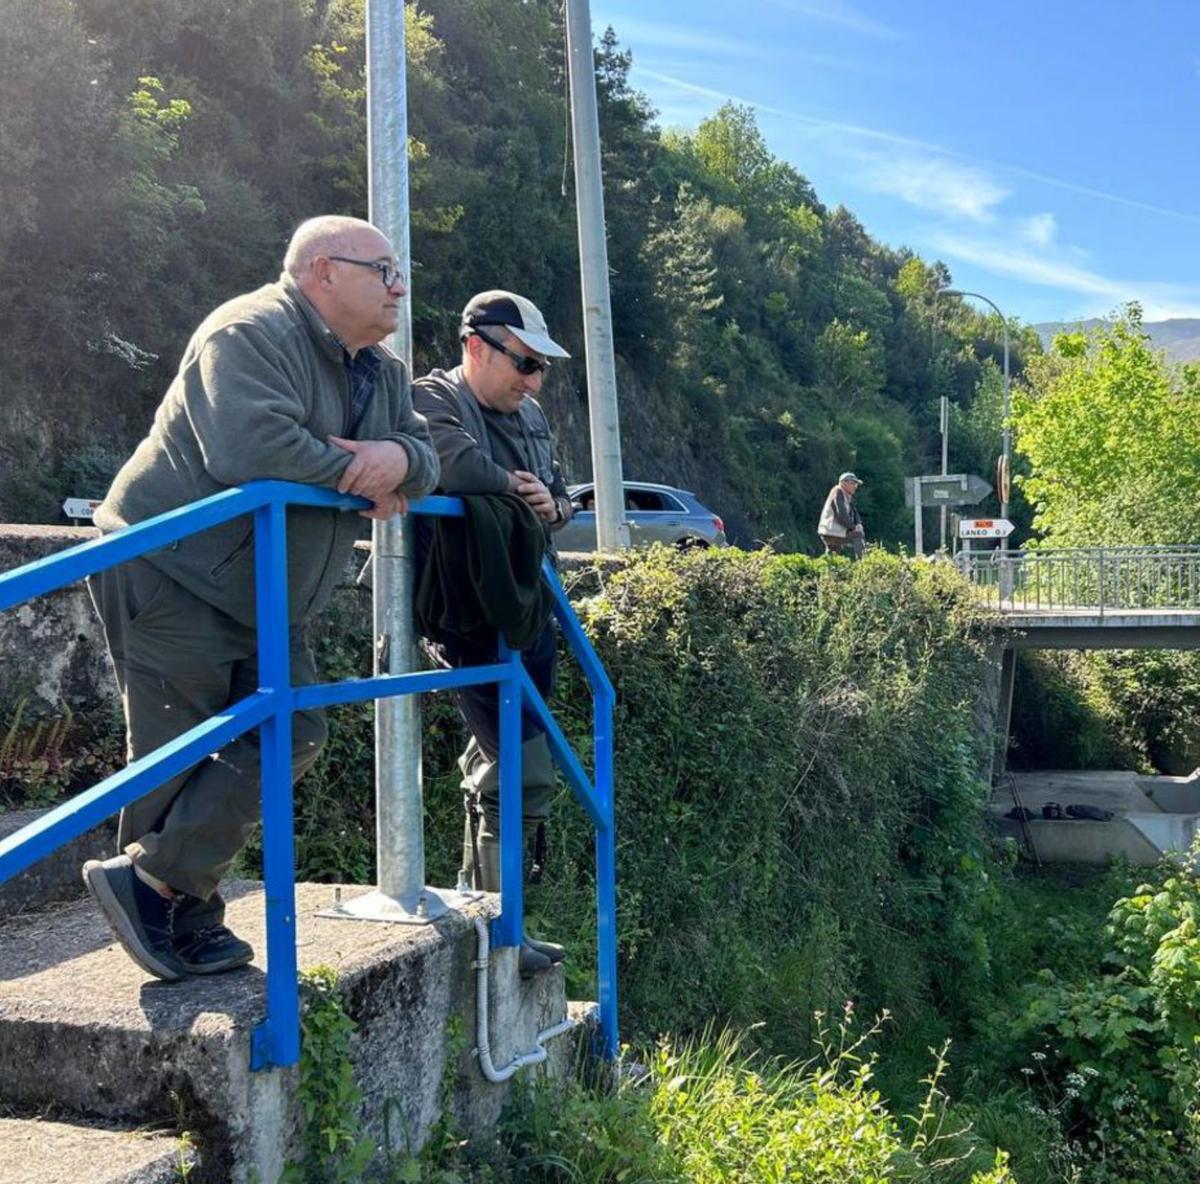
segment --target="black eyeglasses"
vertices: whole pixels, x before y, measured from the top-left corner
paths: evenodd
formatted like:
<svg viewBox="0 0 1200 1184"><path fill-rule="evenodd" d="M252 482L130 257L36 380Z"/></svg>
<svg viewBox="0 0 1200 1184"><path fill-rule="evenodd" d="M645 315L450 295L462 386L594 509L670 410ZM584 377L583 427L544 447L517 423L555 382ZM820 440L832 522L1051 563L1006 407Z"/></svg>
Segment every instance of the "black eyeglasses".
<svg viewBox="0 0 1200 1184"><path fill-rule="evenodd" d="M369 268L377 272L380 276L384 286L389 289L402 279L402 274L397 266L391 262L362 260L341 256L329 256L329 260L348 263Z"/></svg>
<svg viewBox="0 0 1200 1184"><path fill-rule="evenodd" d="M508 357L512 362L516 370L521 374L526 376L544 372L548 369L549 363L511 350L485 333L479 328L471 327L471 332L478 336L490 346Z"/></svg>

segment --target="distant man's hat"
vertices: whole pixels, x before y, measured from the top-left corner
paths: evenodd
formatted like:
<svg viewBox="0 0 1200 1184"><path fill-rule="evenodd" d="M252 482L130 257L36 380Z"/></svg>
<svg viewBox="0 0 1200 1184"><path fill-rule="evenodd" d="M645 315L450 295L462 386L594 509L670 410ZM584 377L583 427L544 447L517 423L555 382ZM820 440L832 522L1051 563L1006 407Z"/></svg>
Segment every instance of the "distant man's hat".
<svg viewBox="0 0 1200 1184"><path fill-rule="evenodd" d="M505 328L529 348L545 356L565 358L571 355L551 338L543 315L532 302L511 292L500 290L490 290L478 294L471 299L463 310L461 331L464 336L471 329L492 326Z"/></svg>
<svg viewBox="0 0 1200 1184"><path fill-rule="evenodd" d="M846 482L852 482L859 486L863 484L863 480L850 471L846 471L841 473L838 479L839 484Z"/></svg>

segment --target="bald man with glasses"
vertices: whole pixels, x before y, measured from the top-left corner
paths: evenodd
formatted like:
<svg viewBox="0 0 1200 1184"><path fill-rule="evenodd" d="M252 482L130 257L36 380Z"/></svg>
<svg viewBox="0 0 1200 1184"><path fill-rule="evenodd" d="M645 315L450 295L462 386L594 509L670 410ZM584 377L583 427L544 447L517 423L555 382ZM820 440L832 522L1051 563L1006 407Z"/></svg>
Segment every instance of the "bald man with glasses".
<svg viewBox="0 0 1200 1184"><path fill-rule="evenodd" d="M570 355L550 337L544 317L531 301L510 291L492 290L478 294L467 303L460 318L461 364L449 371L435 370L414 384L414 405L426 418L441 467L440 489L447 494L513 494L523 499L542 524L548 540L571 519L572 508L544 412L536 399L551 359ZM497 689L494 685L465 688L455 696L472 736L459 762L467 814L464 861L476 887L493 892L500 889ZM522 719L523 810L526 836L536 835L535 850L540 850L556 777L541 724L527 712ZM434 659L445 666L460 667L497 661L497 639L493 631L486 636L439 638L429 646ZM557 639L552 620L522 655L527 670L544 698L552 691ZM519 967L524 978L544 970L564 957L562 946L527 938L520 952Z"/></svg>
<svg viewBox="0 0 1200 1184"><path fill-rule="evenodd" d="M103 532L113 531L247 482L268 478L324 486L367 498L366 517L385 519L435 488L439 466L423 419L413 410L405 365L381 344L396 328L406 290L387 237L361 219L327 215L304 222L290 239L280 280L221 305L194 333L147 435L120 471L94 519ZM127 722L129 760L138 758L235 703L258 687L253 523L242 517L90 578L88 585L105 631ZM120 816L117 858L84 864L83 878L120 942L143 971L165 980L232 970L253 960L254 950L228 929L218 883L253 830L259 813L259 742L252 732L127 807ZM287 514L291 671L297 685L317 679L307 631L343 576L362 521L351 514L315 507L291 507ZM314 763L327 735L322 712L304 710L293 714L293 778Z"/></svg>

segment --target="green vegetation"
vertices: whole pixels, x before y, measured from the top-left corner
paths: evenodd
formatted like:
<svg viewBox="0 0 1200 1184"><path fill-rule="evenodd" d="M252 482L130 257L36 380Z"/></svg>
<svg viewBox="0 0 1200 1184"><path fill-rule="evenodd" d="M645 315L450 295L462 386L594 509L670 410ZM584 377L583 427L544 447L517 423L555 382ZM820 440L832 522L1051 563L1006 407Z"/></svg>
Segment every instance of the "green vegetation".
<svg viewBox="0 0 1200 1184"><path fill-rule="evenodd" d="M53 522L63 495L97 495L142 434L196 323L221 300L273 278L294 223L316 212L366 213L363 0L130 0L0 0L0 141L6 145L0 235L0 320L8 347L0 364L0 518ZM956 419L953 464L988 473L998 446L1000 326L954 298L933 299L947 269L873 241L848 209L826 207L800 172L772 156L749 109L727 104L692 131L661 131L644 97L631 89L618 31L602 37L596 56L626 469L631 476L689 486L722 514L735 537L811 549L821 501L837 472L851 465L868 476L861 503L872 539L896 542L908 533L901 478L935 456L938 396L950 395ZM471 291L499 285L526 292L541 305L577 360L557 369L544 397L575 480L589 474L574 210L568 171L564 196L564 66L560 0L421 0L408 8L414 331L418 371L455 358L457 313ZM1015 333L1014 373L1040 348L1029 330Z"/></svg>
<svg viewBox="0 0 1200 1184"><path fill-rule="evenodd" d="M1014 399L1014 427L1026 474L1019 476L1045 546L1064 547L1116 544L1187 544L1200 537L1200 366L1173 364L1151 347L1135 304L1110 326L1099 325L1091 334L1059 334L1049 353L1032 361ZM1054 737L1057 767L1139 767L1184 775L1200 764L1200 659L1195 651L1143 651L1088 654L1026 664L1017 702L1045 704L1051 718L1073 721L1069 728L1043 727L1030 709L1015 732L1036 765L1039 737Z"/></svg>

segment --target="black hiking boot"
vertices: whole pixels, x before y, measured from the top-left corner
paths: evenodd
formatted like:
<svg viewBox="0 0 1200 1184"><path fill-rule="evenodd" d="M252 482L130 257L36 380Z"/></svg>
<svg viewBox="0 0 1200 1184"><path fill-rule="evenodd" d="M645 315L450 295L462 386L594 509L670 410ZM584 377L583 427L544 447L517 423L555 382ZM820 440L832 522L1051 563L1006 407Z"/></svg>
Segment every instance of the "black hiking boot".
<svg viewBox="0 0 1200 1184"><path fill-rule="evenodd" d="M186 970L194 974L215 974L241 967L251 962L254 957L254 951L250 944L237 936L223 924L201 927L189 933L178 935L174 941L174 951Z"/></svg>

